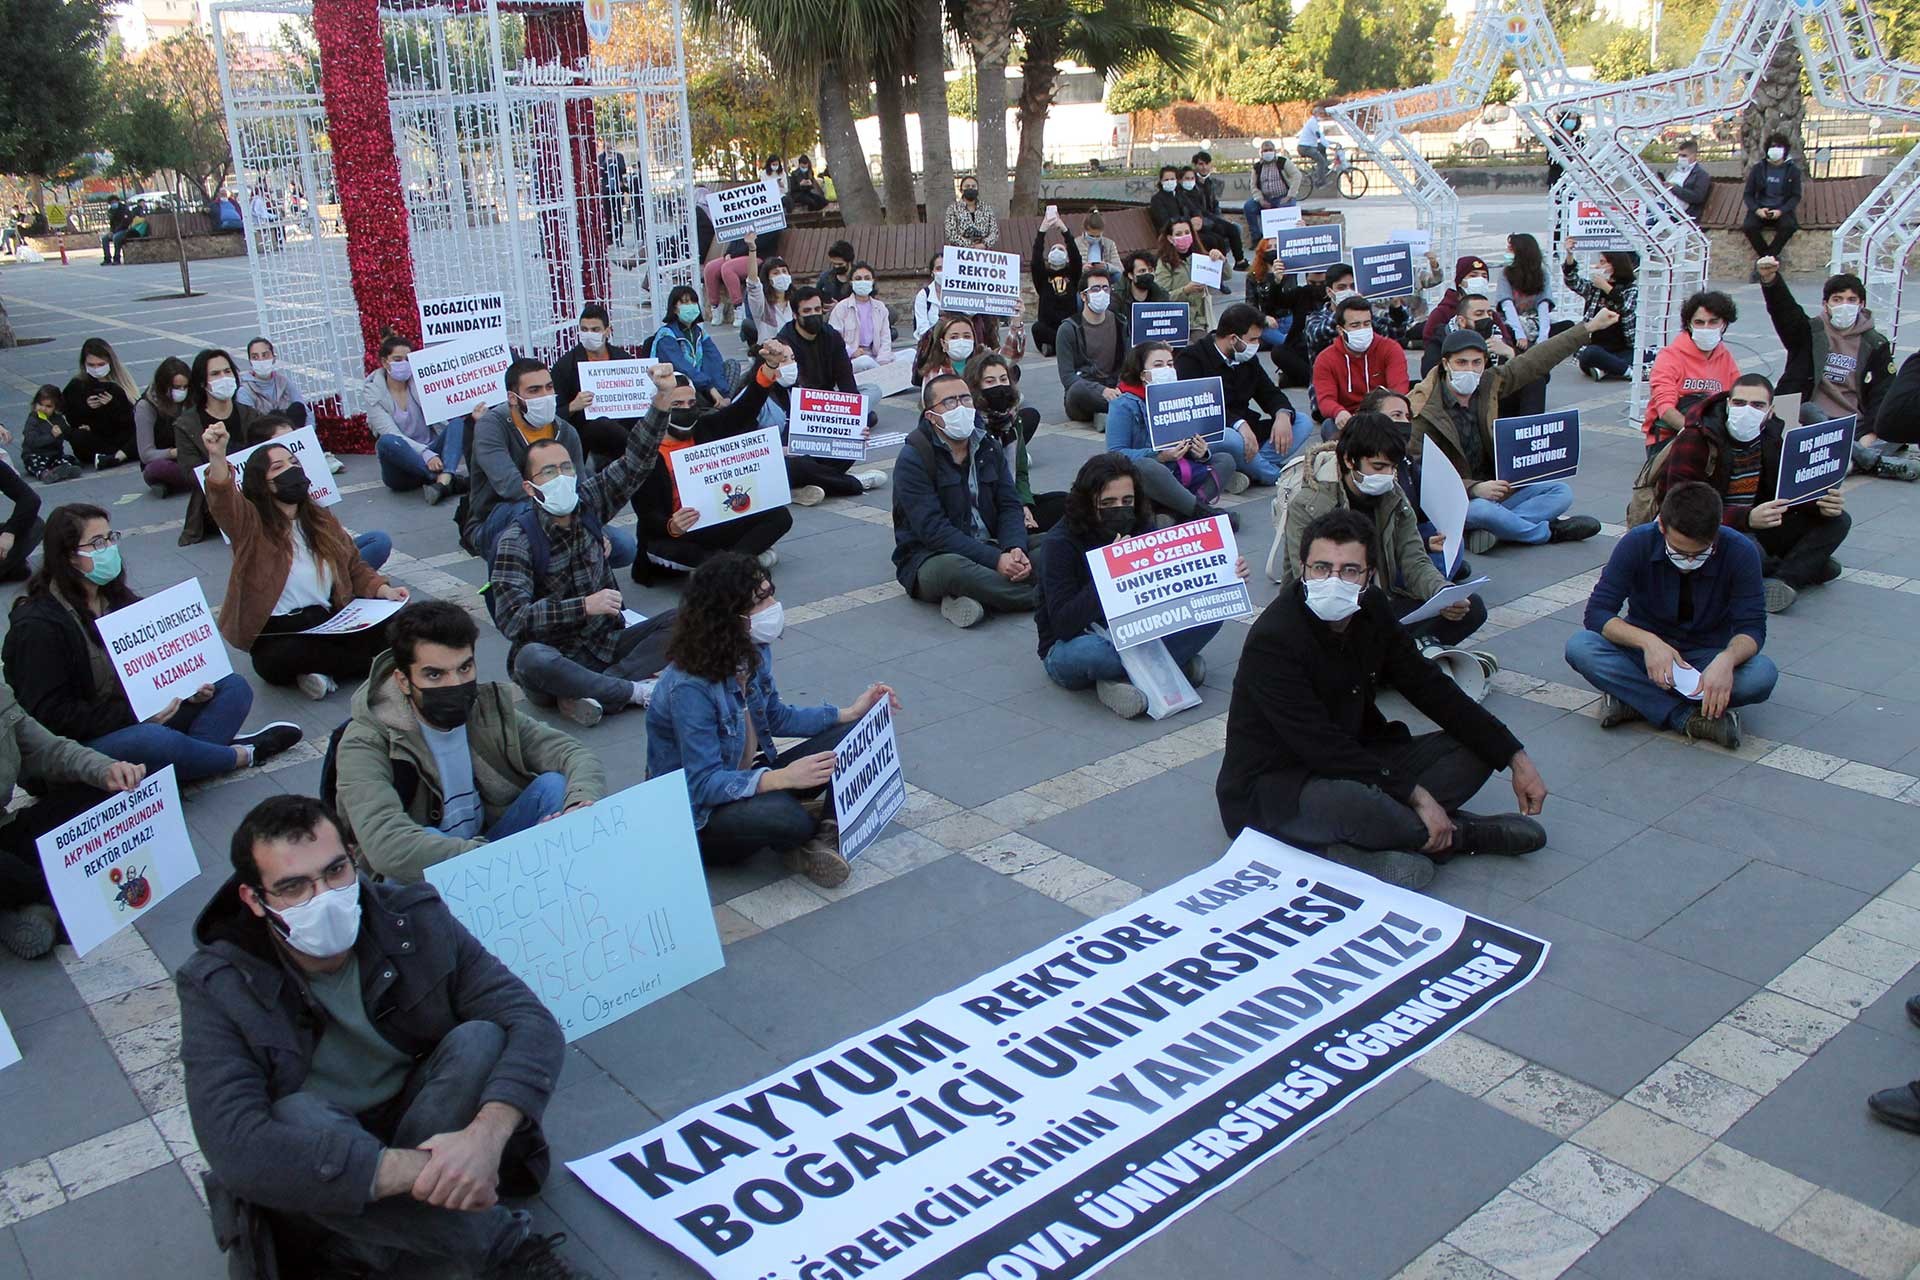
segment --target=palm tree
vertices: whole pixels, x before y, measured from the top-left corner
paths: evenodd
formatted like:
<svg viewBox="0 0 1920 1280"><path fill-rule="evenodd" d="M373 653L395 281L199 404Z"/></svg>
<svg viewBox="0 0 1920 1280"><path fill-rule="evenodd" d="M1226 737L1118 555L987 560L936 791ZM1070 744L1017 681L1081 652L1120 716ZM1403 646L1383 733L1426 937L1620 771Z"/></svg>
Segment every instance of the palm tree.
<svg viewBox="0 0 1920 1280"><path fill-rule="evenodd" d="M1023 209L1038 197L1044 154L1044 133L1058 77L1058 62L1065 56L1106 76L1152 59L1178 73L1190 64L1198 47L1194 39L1175 30L1174 19L1180 11L1212 17L1218 13L1213 0L1022 0L1016 18L1024 37L1022 89L1018 101L1019 144L1014 172L1013 203Z"/></svg>
<svg viewBox="0 0 1920 1280"><path fill-rule="evenodd" d="M892 45L875 47L873 71L875 109L879 124L883 187L886 209L886 220L890 223L911 223L917 221L918 210L914 187L911 148L906 122L908 107L904 78L910 61L912 32L903 25Z"/></svg>
<svg viewBox="0 0 1920 1280"><path fill-rule="evenodd" d="M1765 68L1754 84L1753 98L1742 114L1740 140L1747 162L1752 163L1763 157L1766 136L1776 132L1786 135L1793 157L1806 176L1811 176L1803 149L1803 134L1806 100L1801 91L1803 61L1798 42L1789 28L1782 34Z"/></svg>
<svg viewBox="0 0 1920 1280"><path fill-rule="evenodd" d="M1009 211L1007 148L1005 117L1007 99L1005 74L1016 36L1014 0L961 0L965 34L972 51L976 78L976 169L980 191L980 203L1004 217Z"/></svg>
<svg viewBox="0 0 1920 1280"><path fill-rule="evenodd" d="M910 0L912 19L912 68L917 99L926 207L929 220L936 218L954 191L950 126L946 94L945 10L941 0Z"/></svg>
<svg viewBox="0 0 1920 1280"><path fill-rule="evenodd" d="M826 164L832 171L844 220L850 224L880 221L881 206L855 126L851 101L857 89L864 99L868 68L850 39L857 32L873 47L897 47L907 14L904 0L693 0L690 9L695 20L711 28L741 27L750 32L780 76L806 86L815 94Z"/></svg>

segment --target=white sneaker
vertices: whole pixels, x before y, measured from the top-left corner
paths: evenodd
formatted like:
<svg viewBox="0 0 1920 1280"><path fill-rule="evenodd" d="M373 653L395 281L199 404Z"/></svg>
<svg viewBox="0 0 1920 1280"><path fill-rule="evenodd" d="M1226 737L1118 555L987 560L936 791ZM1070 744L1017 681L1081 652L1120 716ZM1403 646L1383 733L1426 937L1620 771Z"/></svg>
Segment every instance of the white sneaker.
<svg viewBox="0 0 1920 1280"><path fill-rule="evenodd" d="M1224 487L1227 495L1237 495L1245 492L1252 485L1248 474L1237 471L1226 479Z"/></svg>
<svg viewBox="0 0 1920 1280"><path fill-rule="evenodd" d="M880 470L870 470L862 472L857 472L852 475L862 486L864 490L870 491L885 487L889 481L889 476L887 472Z"/></svg>
<svg viewBox="0 0 1920 1280"><path fill-rule="evenodd" d="M819 504L826 498L825 490L817 485L803 485L792 490L791 500L794 505L809 507Z"/></svg>
<svg viewBox="0 0 1920 1280"><path fill-rule="evenodd" d="M345 471L345 463L331 452L324 454L330 473L337 475Z"/></svg>
<svg viewBox="0 0 1920 1280"><path fill-rule="evenodd" d="M575 723L585 727L591 727L598 724L603 717L603 706L597 699L586 697L575 699L558 699L557 706L562 715Z"/></svg>
<svg viewBox="0 0 1920 1280"><path fill-rule="evenodd" d="M297 676L295 683L299 690L311 700L322 701L337 689L337 684L332 678L320 673L302 673Z"/></svg>
<svg viewBox="0 0 1920 1280"><path fill-rule="evenodd" d="M761 568L771 570L778 562L778 555L774 549L770 548L758 554L757 561Z"/></svg>
<svg viewBox="0 0 1920 1280"><path fill-rule="evenodd" d="M658 677L633 682L633 695L629 706L636 709L646 709L650 704L651 698L658 682Z"/></svg>
<svg viewBox="0 0 1920 1280"><path fill-rule="evenodd" d="M1116 681L1098 680L1096 684L1096 693L1100 702L1123 719L1132 719L1144 714L1147 709L1147 700L1143 692L1127 680Z"/></svg>
<svg viewBox="0 0 1920 1280"><path fill-rule="evenodd" d="M966 629L974 626L984 619L986 612L984 607L979 602L967 597L949 596L942 601L941 612L944 618L957 628Z"/></svg>

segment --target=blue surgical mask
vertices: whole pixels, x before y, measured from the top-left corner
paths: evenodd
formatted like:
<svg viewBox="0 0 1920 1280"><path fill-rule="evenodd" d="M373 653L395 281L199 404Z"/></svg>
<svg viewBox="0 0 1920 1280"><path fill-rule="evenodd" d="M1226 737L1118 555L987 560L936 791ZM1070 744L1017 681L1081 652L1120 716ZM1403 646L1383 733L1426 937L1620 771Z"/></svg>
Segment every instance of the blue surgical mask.
<svg viewBox="0 0 1920 1280"><path fill-rule="evenodd" d="M676 316L683 325L692 325L700 319L701 309L697 303L683 302L676 307Z"/></svg>
<svg viewBox="0 0 1920 1280"><path fill-rule="evenodd" d="M97 586L106 584L116 579L122 571L122 559L120 549L117 545L110 545L97 551L83 552L90 560L92 567L85 571L83 575L87 580Z"/></svg>

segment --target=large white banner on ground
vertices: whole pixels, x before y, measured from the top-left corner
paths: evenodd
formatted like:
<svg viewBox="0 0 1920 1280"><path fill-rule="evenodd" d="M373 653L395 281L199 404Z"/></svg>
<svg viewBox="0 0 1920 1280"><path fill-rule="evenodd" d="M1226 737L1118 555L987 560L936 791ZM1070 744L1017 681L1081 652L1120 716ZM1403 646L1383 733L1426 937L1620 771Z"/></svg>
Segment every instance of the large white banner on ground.
<svg viewBox="0 0 1920 1280"><path fill-rule="evenodd" d="M1548 954L1545 942L1247 831L1218 862L892 1021L568 1167L599 1195L720 1280L941 1279L1087 1276L1207 1199L1531 979Z"/></svg>

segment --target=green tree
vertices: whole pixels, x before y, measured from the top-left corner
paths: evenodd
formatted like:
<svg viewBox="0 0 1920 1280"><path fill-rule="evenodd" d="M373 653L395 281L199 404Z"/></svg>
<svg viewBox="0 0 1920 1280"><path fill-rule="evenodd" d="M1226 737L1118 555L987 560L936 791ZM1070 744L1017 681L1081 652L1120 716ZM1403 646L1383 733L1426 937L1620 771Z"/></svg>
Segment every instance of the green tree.
<svg viewBox="0 0 1920 1280"><path fill-rule="evenodd" d="M977 96L977 80L973 70L964 70L953 80L946 82L945 95L949 115L967 120L976 120Z"/></svg>
<svg viewBox="0 0 1920 1280"><path fill-rule="evenodd" d="M1920 0L1874 0L1870 9L1876 21L1882 44L1889 56L1905 61L1920 61Z"/></svg>
<svg viewBox="0 0 1920 1280"><path fill-rule="evenodd" d="M1173 29L1192 43L1192 54L1177 77L1179 98L1195 101L1239 100L1230 87L1234 76L1248 64L1270 59L1287 34L1293 15L1287 0L1252 0L1239 4L1225 4L1216 9L1196 9L1177 14Z"/></svg>
<svg viewBox="0 0 1920 1280"><path fill-rule="evenodd" d="M75 175L93 144L101 80L99 54L109 25L107 0L0 0L0 65L8 69L0 79L0 172L57 180Z"/></svg>
<svg viewBox="0 0 1920 1280"><path fill-rule="evenodd" d="M1333 82L1336 92L1344 94L1430 82L1434 59L1433 33L1445 10L1439 0L1310 0L1294 20L1281 52L1297 67L1315 69Z"/></svg>
<svg viewBox="0 0 1920 1280"><path fill-rule="evenodd" d="M1139 113L1163 109L1175 102L1178 89L1173 73L1159 63L1149 63L1122 74L1110 84L1104 98L1104 104L1109 113L1133 116Z"/></svg>
<svg viewBox="0 0 1920 1280"><path fill-rule="evenodd" d="M1602 82L1622 82L1651 74L1656 69L1648 55L1646 35L1636 33L1619 35L1612 40L1594 63L1594 76Z"/></svg>
<svg viewBox="0 0 1920 1280"><path fill-rule="evenodd" d="M1520 92L1520 86L1512 75L1510 66L1503 66L1490 84L1485 97L1486 103L1490 105L1501 105L1510 103L1516 100Z"/></svg>
<svg viewBox="0 0 1920 1280"><path fill-rule="evenodd" d="M1245 62L1229 81L1228 95L1233 102L1251 105L1268 105L1273 111L1277 127L1280 119L1279 105L1324 99L1333 92L1333 82L1309 68L1299 66L1282 51L1275 51L1270 57Z"/></svg>

